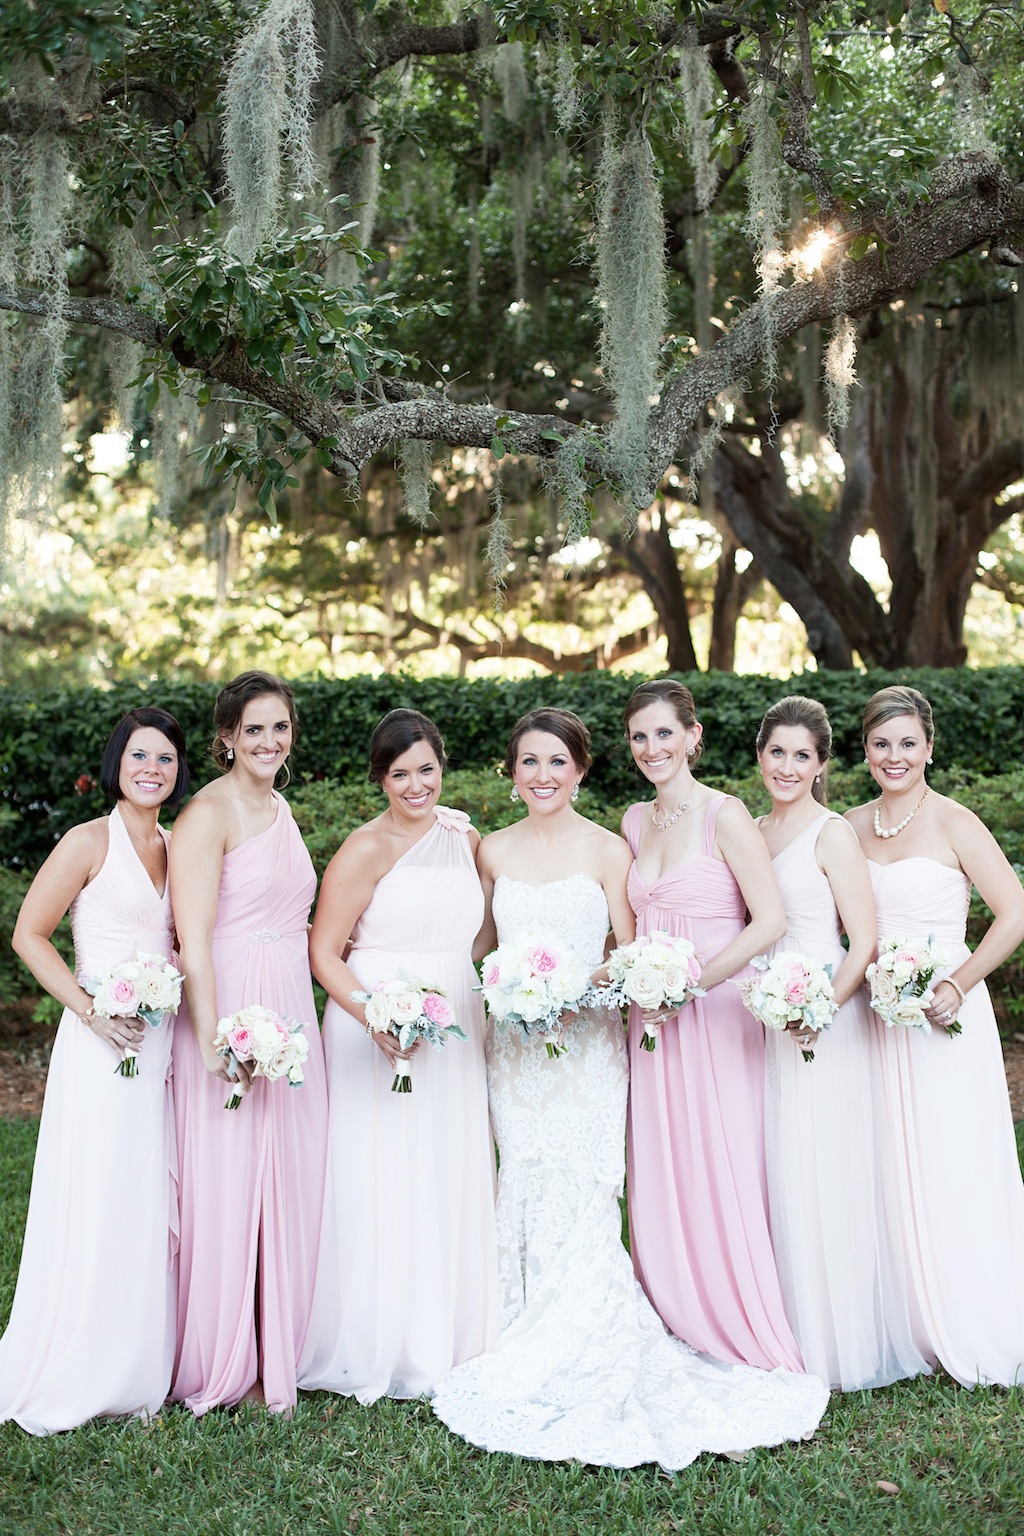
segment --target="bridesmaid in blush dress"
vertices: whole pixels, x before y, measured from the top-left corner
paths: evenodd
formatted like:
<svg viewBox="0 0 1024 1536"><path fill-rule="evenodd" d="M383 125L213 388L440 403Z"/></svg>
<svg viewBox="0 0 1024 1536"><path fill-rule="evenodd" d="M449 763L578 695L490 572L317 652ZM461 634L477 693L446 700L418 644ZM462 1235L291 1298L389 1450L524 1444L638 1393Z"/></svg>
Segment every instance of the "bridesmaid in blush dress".
<svg viewBox="0 0 1024 1536"><path fill-rule="evenodd" d="M314 869L287 804L273 787L292 747L296 725L291 688L268 673L246 672L222 689L216 701L214 757L224 773L197 794L178 821L171 861L172 895L188 1001L175 1038L174 1075L181 1200L177 1349L172 1394L198 1414L251 1397L274 1411L290 1412L296 1401L296 1366L305 1338L312 1293L323 1192L327 1110L324 1066L308 959L308 917L316 886ZM239 1075L247 1092L236 1111L225 1111L230 1081L226 1061L212 1046L218 1018L257 1003L307 1025L309 1052L301 1087Z"/></svg>
<svg viewBox="0 0 1024 1536"><path fill-rule="evenodd" d="M96 1016L85 982L140 953L172 958L173 939L167 877L167 834L157 825L161 805L176 806L188 785L184 737L176 720L163 709L143 707L124 715L105 746L99 782L115 806L109 816L69 830L46 861L25 897L12 945L48 993L65 1005L50 1060L19 1276L9 1325L0 1343L0 1421L10 1419L37 1436L73 1428L98 1415L155 1415L163 1404L170 1384L174 1334L173 1250L176 1242L175 1158L169 1075L173 1018L152 1029L135 1018ZM51 935L70 905L75 951L74 974L51 942ZM127 1079L116 1070L126 1046L138 1052L138 1075Z"/></svg>
<svg viewBox="0 0 1024 1536"><path fill-rule="evenodd" d="M827 713L818 701L792 695L771 707L762 721L756 741L758 763L773 808L758 824L772 858L785 903L788 932L770 951L790 951L830 966L838 1009L827 1032L807 1035L796 1026L766 1032L766 1149L771 1225L785 1304L808 1370L843 1391L878 1386L927 1368L912 1344L904 1306L888 1274L878 1229L871 1052L874 1033L863 987L864 973L876 950L875 906L868 866L850 826L826 808L826 783L832 736ZM813 1063L804 1061L802 1047L813 1047Z"/></svg>
<svg viewBox="0 0 1024 1536"><path fill-rule="evenodd" d="M387 808L348 837L326 871L311 940L313 966L330 996L323 1023L331 1106L327 1189L312 1319L300 1372L303 1389L325 1388L369 1403L384 1395L404 1399L428 1393L452 1366L488 1348L497 1327L497 1257L494 1209L494 1151L489 1127L484 1052L484 1013L472 964L473 943L483 922L484 900L474 856L479 837L463 813L437 805L446 757L437 725L415 710L397 708L381 719L371 737L369 779L383 790ZM352 994L401 976L444 987L466 1039L450 1038L440 1050L418 1043L403 1053L393 1035L365 1031L365 1008ZM393 1093L396 1058L409 1062L412 1092Z"/></svg>
<svg viewBox="0 0 1024 1536"><path fill-rule="evenodd" d="M785 912L767 850L742 803L698 784L690 773L703 735L689 690L670 678L639 685L625 708L626 731L635 762L657 790L655 801L630 806L621 827L635 857L627 884L639 934L662 930L693 941L707 994L664 1020L654 1052L642 1049L643 1016L634 1006L629 1021L630 1091L627 1152L631 1245L637 1275L668 1328L692 1347L722 1360L800 1371L801 1354L786 1317L769 1228L764 1145L764 1030L745 1009L732 979L785 932Z"/></svg>
<svg viewBox="0 0 1024 1536"><path fill-rule="evenodd" d="M1024 1198L998 1033L984 978L1024 940L1024 894L1019 880L992 835L970 810L928 788L924 770L932 760L934 730L930 704L917 690L897 684L872 696L863 714L866 760L882 797L847 813L869 861L877 901L879 935L920 942L932 935L947 955L947 966L927 1013L932 1033L874 1022L873 1039L877 1076L877 1156L882 1186L885 1229L894 1271L905 1296L916 1347L929 1364L939 1364L963 1385L1024 1383ZM972 883L995 917L973 954L963 940ZM948 1027L958 1020L962 1031L950 1036Z"/></svg>

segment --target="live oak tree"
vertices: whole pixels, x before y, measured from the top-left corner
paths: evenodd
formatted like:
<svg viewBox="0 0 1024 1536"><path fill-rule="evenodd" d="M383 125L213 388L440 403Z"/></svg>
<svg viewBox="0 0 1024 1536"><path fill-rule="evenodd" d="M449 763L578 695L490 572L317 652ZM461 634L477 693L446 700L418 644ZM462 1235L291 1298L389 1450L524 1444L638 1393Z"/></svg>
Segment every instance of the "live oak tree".
<svg viewBox="0 0 1024 1536"><path fill-rule="evenodd" d="M961 661L963 612L982 547L1019 508L1010 488L1024 476L1019 408L1024 327L1015 279L1024 248L1019 131L1021 7L936 0L798 5L752 0L721 6L526 0L482 6L373 0L60 1L45 8L9 0L0 21L0 310L0 485L17 512L47 499L60 468L63 400L102 336L110 397L139 375L169 441L203 412L198 438L211 476L245 478L271 516L312 465L355 489L386 459L398 463L410 522L426 525L439 508L430 464L446 452L475 456L492 488L488 558L497 584L531 579L504 508L503 483L513 460L542 471L573 537L614 497L623 520L597 519L607 558L644 581L679 667L695 663L677 535L663 495L668 477L689 482L723 530L711 660L729 661L731 623L751 582L764 575L800 614L821 663ZM844 482L818 503L796 492L782 452L800 423L811 434L828 425L846 463ZM876 529L893 583L885 605L849 563L854 534ZM755 557L745 572L734 561L740 545Z"/></svg>

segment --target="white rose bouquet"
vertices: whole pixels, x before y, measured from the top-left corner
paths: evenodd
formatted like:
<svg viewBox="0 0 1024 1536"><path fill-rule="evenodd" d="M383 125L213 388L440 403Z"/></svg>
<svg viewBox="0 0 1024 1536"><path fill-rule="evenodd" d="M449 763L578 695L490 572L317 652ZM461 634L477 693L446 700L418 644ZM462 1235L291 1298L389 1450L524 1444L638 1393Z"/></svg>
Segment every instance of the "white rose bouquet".
<svg viewBox="0 0 1024 1536"><path fill-rule="evenodd" d="M93 995L93 1011L102 1017L138 1017L153 1028L158 1028L168 1014L177 1012L180 1007L183 977L173 964L161 956L141 952L135 958L120 963L91 981L83 981L83 987ZM122 1076L130 1078L138 1075L137 1052L127 1046L117 1070Z"/></svg>
<svg viewBox="0 0 1024 1536"><path fill-rule="evenodd" d="M884 1021L887 1027L915 1027L930 1035L931 1026L924 1012L933 999L931 984L937 971L947 964L947 954L934 942L934 935L930 935L926 943L910 941L896 937L881 941L877 961L866 967L870 1006ZM960 1034L962 1026L955 1019L946 1029L950 1035Z"/></svg>
<svg viewBox="0 0 1024 1536"><path fill-rule="evenodd" d="M837 1007L832 987L832 965L820 963L798 953L782 951L770 959L764 955L755 957L750 963L759 973L756 977L741 979L738 983L745 1006L767 1029L784 1030L796 1025L796 1031L818 1032L828 1028ZM814 1050L803 1046L802 1052L805 1062L814 1060Z"/></svg>
<svg viewBox="0 0 1024 1536"><path fill-rule="evenodd" d="M394 1036L403 1050L422 1038L437 1049L443 1047L450 1037L466 1040L465 1032L460 1028L444 987L400 977L377 982L370 991L358 991L351 994L353 999L364 1004L368 1034L387 1032ZM392 1091L405 1094L412 1091L411 1061L396 1061Z"/></svg>
<svg viewBox="0 0 1024 1536"><path fill-rule="evenodd" d="M566 1011L575 1012L597 997L585 965L571 950L541 937L530 937L500 945L482 961L482 991L491 1017L500 1028L518 1027L524 1038L539 1034L545 1041L548 1057L554 1058L565 1053L559 1020Z"/></svg>
<svg viewBox="0 0 1024 1536"><path fill-rule="evenodd" d="M238 1062L249 1064L252 1076L275 1080L284 1077L293 1088L304 1082L304 1064L308 1056L309 1044L305 1034L306 1024L283 1017L273 1010L260 1005L250 1005L218 1021L214 1042L219 1054L229 1057L229 1075L235 1076ZM224 1105L228 1109L237 1109L242 1100L242 1091L235 1087Z"/></svg>
<svg viewBox="0 0 1024 1536"><path fill-rule="evenodd" d="M695 997L706 995L700 987L701 968L692 942L684 937L657 930L615 950L608 956L607 969L612 984L610 1000L626 1006L635 1002L645 1012L676 1011ZM641 1045L646 1051L656 1049L658 1024L645 1024Z"/></svg>

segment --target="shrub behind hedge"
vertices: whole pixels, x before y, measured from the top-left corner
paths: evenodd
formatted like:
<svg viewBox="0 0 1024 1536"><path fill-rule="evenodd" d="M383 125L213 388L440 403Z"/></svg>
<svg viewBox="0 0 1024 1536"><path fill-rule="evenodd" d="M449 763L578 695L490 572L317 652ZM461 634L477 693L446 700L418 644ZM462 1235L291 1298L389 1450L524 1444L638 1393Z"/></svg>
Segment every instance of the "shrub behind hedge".
<svg viewBox="0 0 1024 1536"><path fill-rule="evenodd" d="M339 680L307 679L294 682L302 733L293 758L297 778L346 780L364 775L368 737L381 714L396 706L413 706L433 717L443 729L455 769L486 769L500 761L510 728L519 715L543 704L575 709L592 729L595 762L590 782L596 803L626 804L642 786L622 737L622 708L639 677L599 672L580 675L503 681L450 678L415 679L400 675ZM123 684L107 690L81 688L40 693L6 692L0 735L0 801L18 813L3 826L2 863L35 868L65 828L100 813L104 807L94 783L103 743L123 711L141 703L159 704L176 714L186 733L195 783L202 783L214 772L206 757L216 684L170 680L144 686ZM1018 667L902 673L814 673L782 683L770 677L718 673L687 676L706 729L705 775L740 776L749 770L755 731L765 709L785 692L803 691L821 700L831 713L839 763L855 764L861 757L859 720L865 699L878 687L895 680L912 682L932 699L938 725L937 762L977 773L998 774L1024 760L1024 675Z"/></svg>

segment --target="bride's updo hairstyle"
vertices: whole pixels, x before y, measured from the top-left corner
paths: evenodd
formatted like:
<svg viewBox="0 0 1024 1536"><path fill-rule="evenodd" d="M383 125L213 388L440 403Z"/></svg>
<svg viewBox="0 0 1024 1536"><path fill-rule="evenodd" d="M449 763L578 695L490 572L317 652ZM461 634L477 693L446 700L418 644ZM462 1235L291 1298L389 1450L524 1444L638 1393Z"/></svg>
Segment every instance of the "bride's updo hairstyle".
<svg viewBox="0 0 1024 1536"><path fill-rule="evenodd" d="M381 784L393 762L418 742L425 742L433 751L443 772L448 762L441 733L434 722L417 710L409 708L397 708L390 711L379 721L370 737L368 779L371 784Z"/></svg>
<svg viewBox="0 0 1024 1536"><path fill-rule="evenodd" d="M917 716L924 730L926 739L930 746L934 739L934 723L931 705L924 695L914 688L907 685L891 685L878 691L868 700L863 713L863 739L865 744L870 733L889 720L901 716L910 715Z"/></svg>
<svg viewBox="0 0 1024 1536"><path fill-rule="evenodd" d="M527 732L538 731L553 735L563 743L580 773L584 777L592 764L590 749L590 732L582 720L573 712L557 708L538 708L521 717L514 726L507 748L505 765L508 776L513 778L521 739Z"/></svg>
<svg viewBox="0 0 1024 1536"><path fill-rule="evenodd" d="M631 718L641 710L653 704L664 703L672 709L683 728L687 730L700 723L696 714L694 699L689 689L673 678L662 678L648 681L637 686L628 700L624 713L624 727L628 741ZM697 743L689 760L691 769L696 766L703 752L703 739Z"/></svg>
<svg viewBox="0 0 1024 1536"><path fill-rule="evenodd" d="M250 670L239 675L224 686L217 695L214 707L214 725L215 733L209 752L217 767L224 773L230 770L232 761L228 756L228 748L222 737L232 734L239 725L247 705L256 699L268 696L279 696L286 705L292 729L292 747L298 738L298 722L295 707L293 690L286 682L272 674L257 670ZM290 770L285 762L285 769L290 783Z"/></svg>
<svg viewBox="0 0 1024 1536"><path fill-rule="evenodd" d="M832 755L832 731L828 715L822 703L803 696L787 696L772 706L764 715L757 734L755 745L758 757L764 752L776 727L802 727L810 733L819 764L819 770L812 785L812 797L822 805L827 805L827 785L828 763Z"/></svg>

